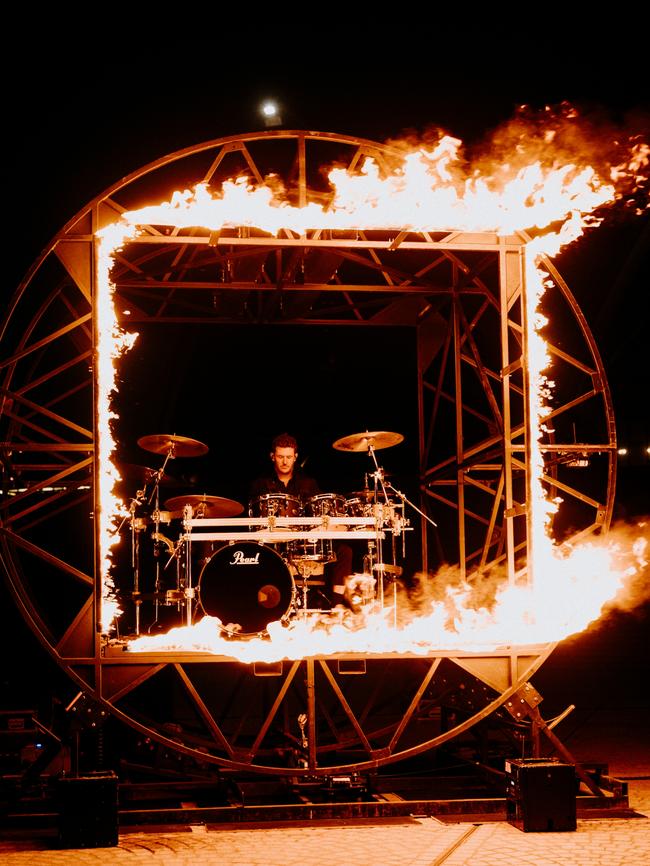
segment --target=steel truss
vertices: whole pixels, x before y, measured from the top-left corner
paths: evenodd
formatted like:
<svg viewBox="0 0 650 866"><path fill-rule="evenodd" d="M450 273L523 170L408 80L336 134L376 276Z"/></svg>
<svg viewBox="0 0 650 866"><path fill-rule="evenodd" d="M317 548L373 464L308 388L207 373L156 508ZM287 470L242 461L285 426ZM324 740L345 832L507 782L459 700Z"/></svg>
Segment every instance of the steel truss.
<svg viewBox="0 0 650 866"><path fill-rule="evenodd" d="M172 191L200 181L216 189L223 179L245 173L258 183L272 171L280 173L292 203L328 202L330 193L320 167L336 162L354 171L370 156L386 171L400 159L397 151L373 142L333 134L275 131L216 140L166 156L111 186L74 217L45 249L15 293L3 323L0 454L3 474L1 542L3 562L16 602L37 637L77 685L133 727L169 747L220 766L273 774L326 775L338 770L369 770L437 748L493 715L525 706L534 726L552 736L539 715L528 681L554 647L513 647L487 654L437 652L424 658L339 656L251 666L200 654L133 655L103 640L96 627L99 587L93 514L95 490L94 354L95 234L126 211L168 197ZM128 323L277 324L370 327L396 325L412 327L418 350L421 507L439 522L437 534L422 523L423 570L444 562L457 563L461 579L475 581L498 566L512 583L526 573L528 541L527 451L531 436L525 406L528 364L523 303L526 236L392 231L312 231L299 238L288 231L276 238L255 230L201 231L148 226L115 257L116 308L130 310ZM545 487L567 503L556 519L556 535L607 529L613 508L616 443L611 401L599 353L575 299L551 263L546 261L550 284L544 303L553 321L551 345L556 386L551 417L554 429L544 433ZM308 717L302 733L294 720L303 713Z"/></svg>

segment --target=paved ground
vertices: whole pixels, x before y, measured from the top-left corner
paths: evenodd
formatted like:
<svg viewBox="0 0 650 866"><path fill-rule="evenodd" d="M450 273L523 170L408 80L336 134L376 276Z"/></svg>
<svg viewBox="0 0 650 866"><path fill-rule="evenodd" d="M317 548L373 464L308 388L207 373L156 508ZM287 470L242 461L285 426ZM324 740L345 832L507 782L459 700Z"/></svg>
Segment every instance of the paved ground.
<svg viewBox="0 0 650 866"><path fill-rule="evenodd" d="M650 862L650 780L630 781L630 803L639 817L579 820L576 832L550 833L525 833L504 822L444 824L433 818L410 818L379 821L353 821L329 822L325 825L237 828L198 825L168 832L158 829L121 832L118 847L75 850L52 850L52 839L38 838L0 841L0 863L4 866L84 866L88 864L112 866L147 864L154 866L231 866L377 866L529 866L638 866Z"/></svg>

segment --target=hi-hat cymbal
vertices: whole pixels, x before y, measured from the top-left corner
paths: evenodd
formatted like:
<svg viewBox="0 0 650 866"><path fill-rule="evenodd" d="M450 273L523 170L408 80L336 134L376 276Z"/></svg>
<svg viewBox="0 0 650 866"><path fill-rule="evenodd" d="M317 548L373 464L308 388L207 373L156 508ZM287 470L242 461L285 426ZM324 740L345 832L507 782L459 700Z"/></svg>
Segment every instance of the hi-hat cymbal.
<svg viewBox="0 0 650 866"><path fill-rule="evenodd" d="M381 573L388 579L395 579L401 576L403 572L403 568L395 565L382 563L377 563L372 566L373 570Z"/></svg>
<svg viewBox="0 0 650 866"><path fill-rule="evenodd" d="M136 483L145 485L153 482L157 474L157 470L152 468L135 464L126 463L122 463L117 465L120 473L125 480ZM166 473L163 474L159 481L160 484L166 486L178 486L183 483L174 478Z"/></svg>
<svg viewBox="0 0 650 866"><path fill-rule="evenodd" d="M364 488L363 490L355 491L351 492L348 498L357 498L369 502L373 500L375 496L375 490L371 488Z"/></svg>
<svg viewBox="0 0 650 866"><path fill-rule="evenodd" d="M182 436L167 434L155 434L146 436L137 440L138 445L145 450L149 451L156 454L165 455L171 451L171 457L192 457L204 455L209 451L208 446L197 440Z"/></svg>
<svg viewBox="0 0 650 866"><path fill-rule="evenodd" d="M187 504L191 506L195 517L217 518L238 516L243 512L244 506L236 501L222 497L205 495L190 495L174 497L164 502L165 509L172 512L172 517L178 518L183 516L183 510Z"/></svg>
<svg viewBox="0 0 650 866"><path fill-rule="evenodd" d="M367 431L362 433L354 434L341 438L333 443L334 448L341 451L358 452L368 451L370 447L377 450L393 446L403 441L404 437L399 433L384 431L367 432Z"/></svg>

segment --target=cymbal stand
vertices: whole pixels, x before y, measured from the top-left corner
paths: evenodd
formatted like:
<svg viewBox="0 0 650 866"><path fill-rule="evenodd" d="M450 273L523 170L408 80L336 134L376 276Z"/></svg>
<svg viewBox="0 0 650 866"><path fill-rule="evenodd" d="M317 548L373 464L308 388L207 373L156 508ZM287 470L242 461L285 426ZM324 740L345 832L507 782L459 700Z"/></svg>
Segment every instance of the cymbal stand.
<svg viewBox="0 0 650 866"><path fill-rule="evenodd" d="M164 474L167 464L170 459L174 459L175 455L175 442L170 442L169 447L162 465L154 474L151 479L155 478L155 484L148 503L150 505L155 494L157 498L160 482Z"/></svg>
<svg viewBox="0 0 650 866"><path fill-rule="evenodd" d="M377 489L377 482L379 482L384 499L384 501L388 502L388 496L384 482L384 476L383 469L380 467L376 458L376 452L371 442L368 443L368 452L372 459L375 466L375 472L372 476L375 480L375 492Z"/></svg>
<svg viewBox="0 0 650 866"><path fill-rule="evenodd" d="M138 518L135 513L138 507L147 501L147 486L152 479L147 477L143 488L136 491L136 496L130 500L129 509L129 518L125 516L118 529L120 531L126 520L130 518L131 536L131 566L133 574L133 584L132 597L135 608L135 622L134 626L136 635L140 635L140 607L142 602L139 585L140 579L140 541L139 534L144 528L145 524L142 518Z"/></svg>
<svg viewBox="0 0 650 866"><path fill-rule="evenodd" d="M155 504L153 513L154 523L154 532L152 536L154 539L153 551L155 560L154 603L154 619L152 626L156 624L159 618L161 577L160 550L160 525L159 492L159 484L163 470L161 469L155 473L156 478L149 504L155 494Z"/></svg>
<svg viewBox="0 0 650 866"><path fill-rule="evenodd" d="M191 627L192 623L193 607L192 603L195 597L195 591L192 585L191 560L191 528L189 522L193 517L194 512L191 505L188 504L183 507L183 525L186 539L185 544L185 556L186 560L184 594L186 609L186 625Z"/></svg>
<svg viewBox="0 0 650 866"><path fill-rule="evenodd" d="M383 496L384 502L388 503L388 495L384 481L384 474L377 461L375 450L371 442L368 442L368 452L375 466L375 471L372 475L374 481L375 493L374 498L376 506L378 498L378 484ZM381 531L379 515L375 513L376 547L377 563L383 563L383 557ZM383 580L378 580L378 587L379 603L382 610L384 606L384 593Z"/></svg>
<svg viewBox="0 0 650 866"><path fill-rule="evenodd" d="M154 587L154 619L150 629L158 622L160 610L161 580L160 547L160 500L159 496L161 479L163 478L168 461L174 458L175 454L175 442L170 442L169 447L162 465L159 469L153 472L150 480L154 481L154 485L148 500L150 506L155 499L153 515L154 519L154 531L153 535L154 541L155 574Z"/></svg>
<svg viewBox="0 0 650 866"><path fill-rule="evenodd" d="M134 601L135 609L135 634L140 635L140 608L142 601L140 594L139 584L140 580L140 533L144 527L144 521L134 515L137 508L144 500L144 490L137 490L136 497L131 500L129 509L130 513L131 539L131 566L133 574L133 586L132 597Z"/></svg>

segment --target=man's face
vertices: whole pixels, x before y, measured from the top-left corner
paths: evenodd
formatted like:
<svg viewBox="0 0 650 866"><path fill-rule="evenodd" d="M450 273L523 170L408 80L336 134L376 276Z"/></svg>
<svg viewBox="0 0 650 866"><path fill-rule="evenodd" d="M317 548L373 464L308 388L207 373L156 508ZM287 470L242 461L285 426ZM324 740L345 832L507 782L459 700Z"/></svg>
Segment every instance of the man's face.
<svg viewBox="0 0 650 866"><path fill-rule="evenodd" d="M271 457L276 473L280 476L288 476L292 475L293 470L297 457L297 453L293 447L277 447L271 453Z"/></svg>

